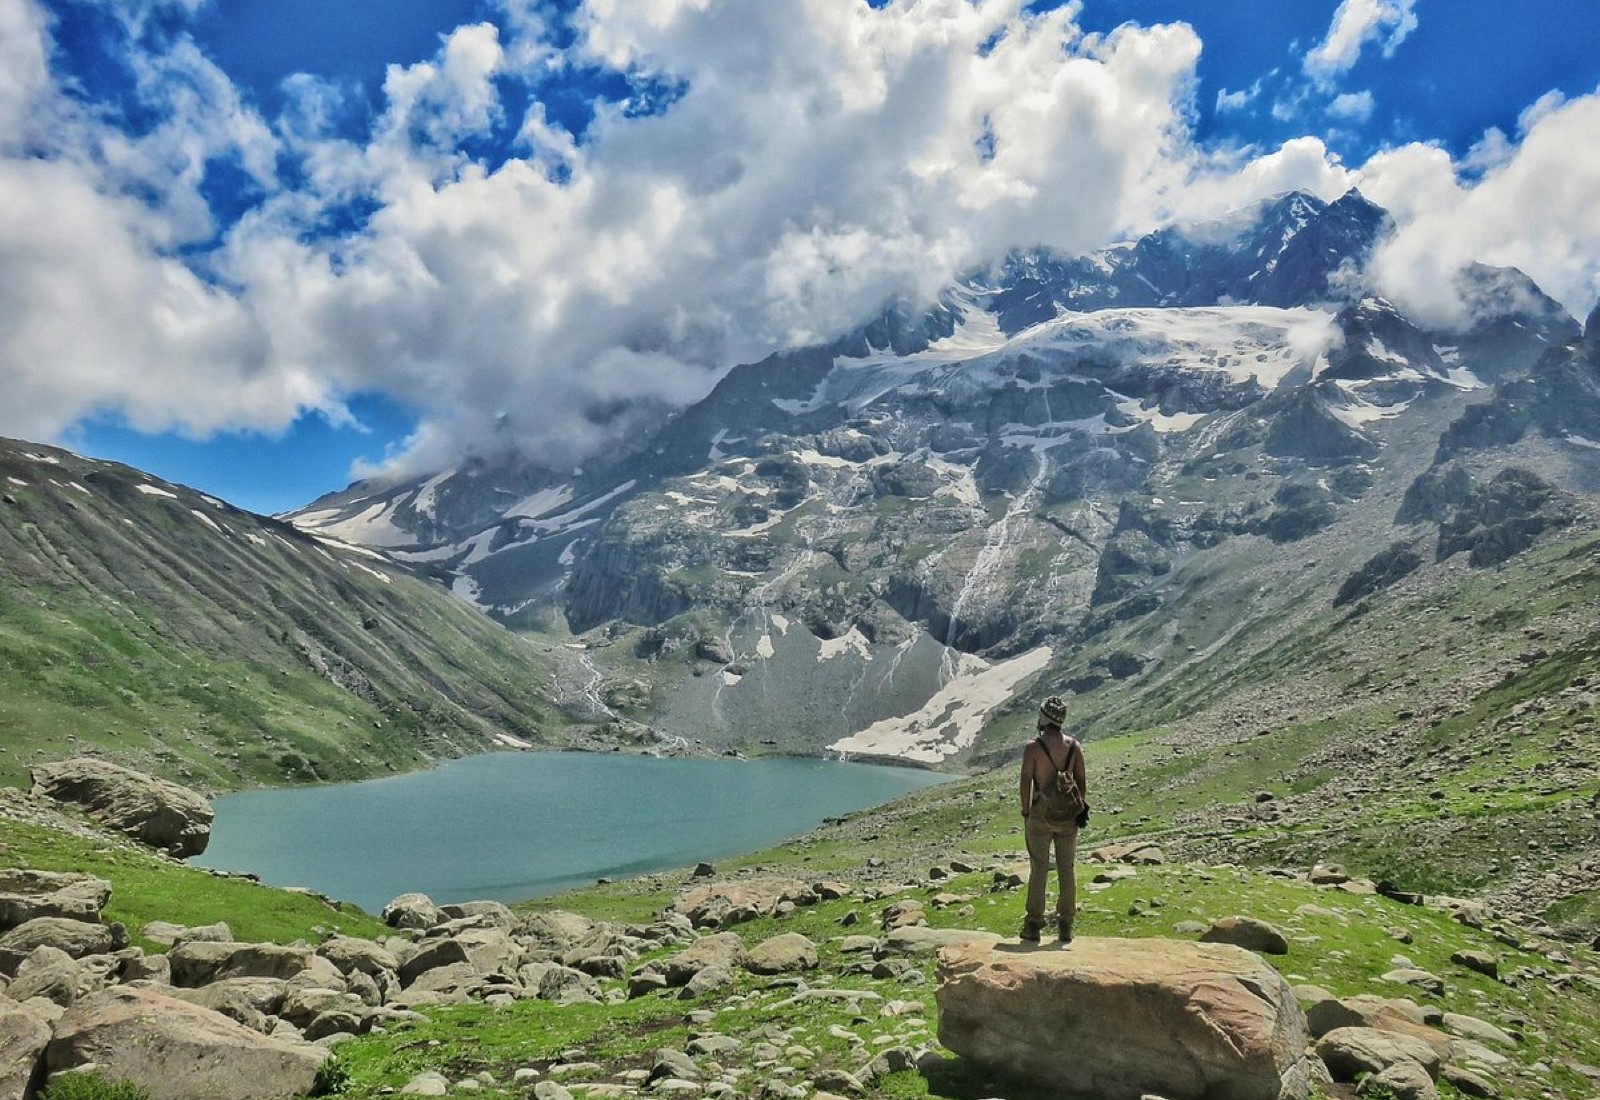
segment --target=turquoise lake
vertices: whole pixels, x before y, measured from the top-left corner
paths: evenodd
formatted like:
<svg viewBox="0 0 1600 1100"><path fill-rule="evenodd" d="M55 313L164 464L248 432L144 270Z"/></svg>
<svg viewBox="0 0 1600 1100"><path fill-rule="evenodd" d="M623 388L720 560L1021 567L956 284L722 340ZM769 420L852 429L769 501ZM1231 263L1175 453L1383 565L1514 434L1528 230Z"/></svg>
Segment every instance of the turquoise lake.
<svg viewBox="0 0 1600 1100"><path fill-rule="evenodd" d="M218 798L209 847L192 865L255 874L270 885L306 887L376 912L398 894L419 890L441 903L480 899L517 902L609 878L621 878L759 850L808 832L830 818L879 804L949 778L922 770L807 759L665 759L617 754L555 753L499 753L454 760L434 770L349 785L247 792Z"/></svg>

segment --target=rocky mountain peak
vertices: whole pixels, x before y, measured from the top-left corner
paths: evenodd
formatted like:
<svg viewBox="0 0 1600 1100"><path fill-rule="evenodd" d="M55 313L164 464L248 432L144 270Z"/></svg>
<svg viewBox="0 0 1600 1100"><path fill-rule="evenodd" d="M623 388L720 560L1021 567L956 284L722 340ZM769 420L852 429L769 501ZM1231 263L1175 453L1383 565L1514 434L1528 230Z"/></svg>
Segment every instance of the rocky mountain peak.
<svg viewBox="0 0 1600 1100"><path fill-rule="evenodd" d="M1411 546L1395 483L1485 442L1516 445L1536 425L1550 439L1587 439L1558 408L1588 408L1589 390L1556 355L1577 336L1577 324L1520 272L1474 265L1460 276L1473 321L1465 330L1439 331L1372 291L1364 265L1391 225L1382 209L1354 190L1331 203L1295 192L1206 226L1170 227L1087 256L1021 251L952 285L931 308L895 302L875 321L826 346L786 350L730 371L709 395L627 453L589 465L580 476L547 471L441 475L380 496L353 493L299 518L354 539L359 528L408 534L390 553L449 582L458 594L516 627L576 632L596 651L596 674L644 663L627 714L680 736L752 740L937 762L961 756L1019 684L1041 674L1079 694L1183 662L1197 625L1197 588L1218 583L1243 600L1244 575L1305 554L1304 575L1321 577L1327 605L1383 547ZM1353 542L1318 542L1344 523L1363 533ZM1537 401L1509 387L1535 377ZM1448 521L1469 499L1458 495L1437 520ZM471 517L445 534L444 515Z"/></svg>

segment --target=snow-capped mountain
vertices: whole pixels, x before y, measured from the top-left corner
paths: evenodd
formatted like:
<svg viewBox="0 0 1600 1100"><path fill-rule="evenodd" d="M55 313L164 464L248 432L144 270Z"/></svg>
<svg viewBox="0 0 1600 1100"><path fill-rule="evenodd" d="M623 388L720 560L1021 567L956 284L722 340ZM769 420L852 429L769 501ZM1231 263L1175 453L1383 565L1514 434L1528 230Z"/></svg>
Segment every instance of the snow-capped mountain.
<svg viewBox="0 0 1600 1100"><path fill-rule="evenodd" d="M1558 360L1579 337L1578 324L1519 272L1474 266L1459 282L1476 320L1466 332L1432 332L1369 291L1364 266L1389 225L1384 212L1354 192L1331 204L1293 193L1213 225L1167 230L1088 257L1018 254L961 281L925 313L900 306L830 346L789 351L732 370L706 399L674 418L637 450L573 474L531 469L511 461L463 468L399 486L356 485L293 516L297 525L375 547L449 582L458 594L515 626L569 629L599 649L594 718L628 717L721 744L774 738L788 745L940 761L970 752L987 718L1022 683L1041 674L1085 691L1161 663L1163 653L1099 645L1135 623L1160 619L1178 578L1196 561L1229 561L1228 544L1283 547L1362 516L1362 537L1341 544L1327 575L1333 587L1391 537L1392 511L1371 531L1373 502L1433 464L1441 436L1466 408L1499 405L1499 390Z"/></svg>

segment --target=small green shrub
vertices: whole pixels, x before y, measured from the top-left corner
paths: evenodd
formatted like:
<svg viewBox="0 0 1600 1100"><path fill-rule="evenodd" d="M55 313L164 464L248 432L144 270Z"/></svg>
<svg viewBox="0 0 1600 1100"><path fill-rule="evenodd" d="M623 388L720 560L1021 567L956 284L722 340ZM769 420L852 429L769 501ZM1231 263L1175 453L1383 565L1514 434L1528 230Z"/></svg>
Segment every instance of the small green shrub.
<svg viewBox="0 0 1600 1100"><path fill-rule="evenodd" d="M110 1079L98 1073L86 1073L70 1073L53 1077L39 1096L39 1100L150 1100L150 1092L131 1081Z"/></svg>
<svg viewBox="0 0 1600 1100"><path fill-rule="evenodd" d="M345 1092L351 1084L351 1071L349 1065L339 1058L337 1054L332 1054L322 1062L316 1073L311 1094L319 1097L339 1094Z"/></svg>

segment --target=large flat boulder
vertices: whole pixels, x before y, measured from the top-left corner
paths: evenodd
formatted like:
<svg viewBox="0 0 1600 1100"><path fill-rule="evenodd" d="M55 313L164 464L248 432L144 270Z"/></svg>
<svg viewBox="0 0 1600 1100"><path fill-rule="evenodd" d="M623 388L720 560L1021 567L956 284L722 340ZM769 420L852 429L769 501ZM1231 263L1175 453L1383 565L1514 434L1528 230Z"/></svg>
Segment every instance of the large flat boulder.
<svg viewBox="0 0 1600 1100"><path fill-rule="evenodd" d="M93 819L180 859L202 853L207 845L214 811L203 796L183 786L93 758L77 758L33 768L33 793L81 808Z"/></svg>
<svg viewBox="0 0 1600 1100"><path fill-rule="evenodd" d="M321 1048L269 1038L215 1012L146 989L119 987L80 1001L59 1020L45 1056L50 1074L92 1063L108 1078L129 1080L146 1089L153 1100L275 1100L309 1094L327 1052Z"/></svg>
<svg viewBox="0 0 1600 1100"><path fill-rule="evenodd" d="M1064 1097L1131 1100L1154 1093L1170 1100L1303 1100L1324 1075L1315 1058L1307 1058L1307 1023L1287 981L1258 956L1237 946L1156 939L1083 938L1066 949L1023 949L1014 944L957 943L940 951L938 973L938 1038L944 1046L990 1071Z"/></svg>

